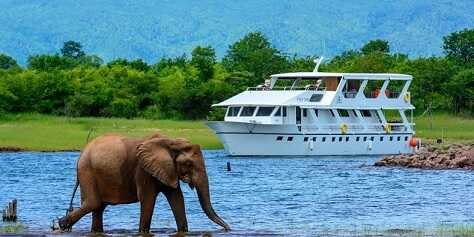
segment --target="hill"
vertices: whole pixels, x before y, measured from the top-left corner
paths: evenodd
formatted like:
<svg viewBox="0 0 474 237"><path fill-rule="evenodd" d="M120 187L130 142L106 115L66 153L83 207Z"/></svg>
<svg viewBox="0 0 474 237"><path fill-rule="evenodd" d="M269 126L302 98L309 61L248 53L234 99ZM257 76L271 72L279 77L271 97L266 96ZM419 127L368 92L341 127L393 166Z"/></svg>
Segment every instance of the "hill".
<svg viewBox="0 0 474 237"><path fill-rule="evenodd" d="M381 38L389 41L393 51L407 53L413 56L422 56L442 53L441 45L443 36L466 27L474 27L474 5L471 0L406 0L392 1L384 0L354 1L334 0L330 1L310 0L264 0L214 1L210 0L192 1L177 0L149 1L106 0L96 1L50 0L46 1L28 0L2 0L0 4L0 53L6 53L16 58L21 64L25 64L28 55L57 52L64 41L73 40L81 42L88 53L95 54L107 60L119 57L132 58L142 58L151 63L164 56L175 56L190 52L196 45L211 45L216 48L219 56L223 55L229 45L251 31L262 31L280 49L291 54L332 56L344 50L358 48L370 39Z"/></svg>

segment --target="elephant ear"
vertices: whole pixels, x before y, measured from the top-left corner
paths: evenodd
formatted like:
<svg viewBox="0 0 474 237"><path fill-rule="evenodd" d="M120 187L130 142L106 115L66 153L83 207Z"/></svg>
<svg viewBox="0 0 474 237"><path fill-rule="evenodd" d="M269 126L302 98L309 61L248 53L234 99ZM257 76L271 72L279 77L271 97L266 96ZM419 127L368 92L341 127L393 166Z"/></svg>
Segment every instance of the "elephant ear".
<svg viewBox="0 0 474 237"><path fill-rule="evenodd" d="M184 147L185 145L183 141L164 138L154 138L144 142L138 146L137 151L137 156L139 161L141 165L144 169L146 171L166 185L174 188L178 188L178 177L175 164L175 159L180 149Z"/></svg>

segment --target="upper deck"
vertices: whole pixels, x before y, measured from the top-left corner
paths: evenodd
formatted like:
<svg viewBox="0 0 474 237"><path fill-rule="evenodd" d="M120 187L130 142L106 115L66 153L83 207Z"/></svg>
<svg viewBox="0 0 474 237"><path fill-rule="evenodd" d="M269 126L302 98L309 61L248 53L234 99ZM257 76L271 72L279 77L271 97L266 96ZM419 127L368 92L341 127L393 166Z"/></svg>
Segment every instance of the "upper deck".
<svg viewBox="0 0 474 237"><path fill-rule="evenodd" d="M239 94L213 106L257 105L294 106L299 106L303 108L335 108L358 109L372 108L393 109L411 109L415 108L411 104L408 89L412 80L412 75L385 73L338 73L316 72L298 72L294 73L285 73L272 75L271 80L267 80L265 84L250 88ZM277 84L282 81L283 87Z"/></svg>

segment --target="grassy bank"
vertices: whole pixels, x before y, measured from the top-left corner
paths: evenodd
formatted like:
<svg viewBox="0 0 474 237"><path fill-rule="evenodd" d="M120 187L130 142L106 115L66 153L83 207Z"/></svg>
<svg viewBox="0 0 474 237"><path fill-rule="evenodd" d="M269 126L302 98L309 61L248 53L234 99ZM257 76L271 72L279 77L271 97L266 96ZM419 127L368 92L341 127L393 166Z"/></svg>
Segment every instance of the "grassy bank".
<svg viewBox="0 0 474 237"><path fill-rule="evenodd" d="M204 121L182 121L160 120L147 120L139 119L133 120L105 118L72 118L33 114L20 114L16 115L0 115L0 147L16 147L28 150L39 150L43 151L56 150L79 150L84 146L88 133L92 128L91 138L108 133L115 133L137 137L147 135L156 132L160 132L171 137L183 137L199 144L204 148L209 149L221 148L222 146L213 132L205 126ZM449 142L474 142L474 120L446 115L435 115L432 120L433 128L430 128L430 119L426 117L415 118L417 135L426 140L432 140L441 137L444 133L444 138Z"/></svg>
<svg viewBox="0 0 474 237"><path fill-rule="evenodd" d="M458 117L452 115L444 114L436 114L438 115L433 115L432 120L429 116L417 117L414 119L416 124L416 135L421 138L427 140L432 140L443 137L446 141L451 142L462 142L460 143L474 142L474 118L470 118Z"/></svg>
<svg viewBox="0 0 474 237"><path fill-rule="evenodd" d="M139 119L135 120L103 118L72 118L33 114L19 114L17 115L8 115L0 116L0 147L17 147L28 150L39 150L43 151L56 150L78 150L82 148L86 142L89 131L92 129L91 137L96 137L103 134L110 133L115 133L135 137L145 136L155 132L160 132L171 137L184 137L208 149L220 148L222 146L213 132L205 126L204 121L178 121L162 120L156 121Z"/></svg>

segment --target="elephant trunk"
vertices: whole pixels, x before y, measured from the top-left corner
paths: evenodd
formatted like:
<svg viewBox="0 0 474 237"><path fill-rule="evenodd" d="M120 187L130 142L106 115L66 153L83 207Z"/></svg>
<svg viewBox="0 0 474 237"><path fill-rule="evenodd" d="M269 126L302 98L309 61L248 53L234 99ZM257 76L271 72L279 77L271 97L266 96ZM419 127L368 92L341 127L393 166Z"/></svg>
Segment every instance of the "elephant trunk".
<svg viewBox="0 0 474 237"><path fill-rule="evenodd" d="M196 189L201 207L210 220L221 226L227 231L231 230L230 229L229 225L221 218L217 215L213 208L211 204L210 197L209 187L207 177L205 177L203 182L201 184L196 186Z"/></svg>

